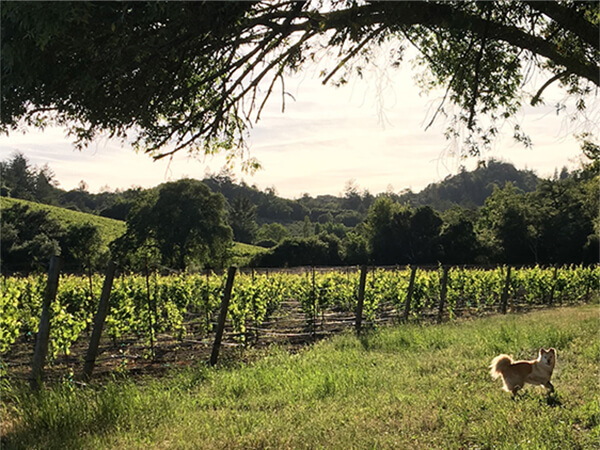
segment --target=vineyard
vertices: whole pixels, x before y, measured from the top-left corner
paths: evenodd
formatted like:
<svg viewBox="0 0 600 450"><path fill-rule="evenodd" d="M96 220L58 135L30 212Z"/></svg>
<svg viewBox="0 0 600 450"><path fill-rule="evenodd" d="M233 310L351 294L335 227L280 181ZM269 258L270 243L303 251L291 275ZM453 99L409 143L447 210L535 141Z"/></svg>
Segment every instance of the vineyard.
<svg viewBox="0 0 600 450"><path fill-rule="evenodd" d="M511 311L552 304L571 304L588 300L595 294L600 283L600 268L596 265L541 268L459 268L367 268L360 320L363 327L374 328L386 323L434 319L445 320L500 311L504 300ZM168 366L206 359L214 339L216 321L222 301L226 275L211 273L201 274L174 274L120 275L114 279L98 362L100 371L128 371L150 366ZM360 271L357 267L340 269L246 270L237 273L231 294L223 343L228 350L275 343L300 344L355 326L359 295ZM69 275L61 275L56 298L50 306L49 374L63 375L80 369L102 289L103 277L97 274L91 278ZM24 375L31 360L46 287L46 275L24 277L2 277L2 291L0 299L0 349L4 374L15 376Z"/></svg>

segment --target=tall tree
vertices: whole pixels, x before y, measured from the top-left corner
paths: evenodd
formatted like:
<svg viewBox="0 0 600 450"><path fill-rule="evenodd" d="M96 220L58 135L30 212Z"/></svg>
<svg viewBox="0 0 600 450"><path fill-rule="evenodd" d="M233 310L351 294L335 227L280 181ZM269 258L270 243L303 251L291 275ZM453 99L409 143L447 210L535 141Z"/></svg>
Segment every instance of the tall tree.
<svg viewBox="0 0 600 450"><path fill-rule="evenodd" d="M600 85L599 2L578 1L419 1L391 2L348 0L276 1L242 2L3 2L1 14L2 94L1 124L5 131L26 125L45 127L50 121L66 126L78 145L86 145L101 132L127 140L158 158L185 149L210 152L222 150L233 156L242 155L245 133L260 116L266 101L280 83L284 95L286 75L314 61L328 61L323 69L323 83L345 84L352 73L361 74L374 49L387 41L396 46L390 57L390 66L402 64L406 46L416 47L421 56L419 61L424 68L423 87L443 86L447 93L433 118L449 114L447 136L462 138L465 150L474 153L494 139L500 123L515 115L523 101L539 104L548 85L558 83L577 100L577 109L585 109L586 96ZM523 92L524 82L531 68L545 70L546 79L531 97ZM528 137L515 125L514 137L528 144ZM446 103L458 106L456 114L451 114Z"/></svg>
<svg viewBox="0 0 600 450"><path fill-rule="evenodd" d="M486 199L478 224L482 238L482 242L489 253L490 259L513 264L521 264L538 262L539 256L539 230L534 227L536 213L526 199L525 194L508 182L502 190L496 186L491 196Z"/></svg>
<svg viewBox="0 0 600 450"><path fill-rule="evenodd" d="M132 209L127 219L127 231L120 244L127 246L131 252L143 246L157 253L161 263L175 269L185 269L191 267L200 268L207 265L220 268L227 259L229 249L232 243L232 229L226 224L225 211L225 201L222 195L213 193L200 181L188 179L166 183L160 186Z"/></svg>
<svg viewBox="0 0 600 450"><path fill-rule="evenodd" d="M229 214L229 222L233 231L234 239L239 242L248 243L252 243L256 235L257 229L258 227L255 220L256 216L256 206L246 197L237 197L230 203Z"/></svg>
<svg viewBox="0 0 600 450"><path fill-rule="evenodd" d="M36 171L30 164L28 159L21 152L16 152L8 160L0 162L0 177L2 181L4 192L7 196L29 200L35 200L36 188Z"/></svg>

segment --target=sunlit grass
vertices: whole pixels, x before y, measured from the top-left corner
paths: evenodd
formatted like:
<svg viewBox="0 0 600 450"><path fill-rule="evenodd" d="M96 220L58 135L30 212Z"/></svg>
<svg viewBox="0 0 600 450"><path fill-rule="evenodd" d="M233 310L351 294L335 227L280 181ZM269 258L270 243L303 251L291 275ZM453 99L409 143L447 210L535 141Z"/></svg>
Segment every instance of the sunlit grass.
<svg viewBox="0 0 600 450"><path fill-rule="evenodd" d="M32 210L43 210L48 212L48 217L52 218L65 227L72 225L80 225L89 223L97 227L104 245L107 246L110 242L124 234L126 230L126 225L124 221L117 220L110 218L67 209L63 208L15 198L0 197L0 206L2 209L9 208L15 204L20 204L28 207Z"/></svg>
<svg viewBox="0 0 600 450"><path fill-rule="evenodd" d="M408 325L385 329L357 338L349 334L324 341L294 356L276 348L253 363L212 369L200 367L176 373L162 380L113 381L102 387L74 388L68 383L48 389L36 397L16 386L3 386L3 423L11 423L10 433L2 448L458 448L595 448L599 438L600 418L598 375L599 351L599 306L584 307L555 309L516 316L500 316L433 326ZM528 387L517 400L501 390L501 382L491 380L487 365L498 352L510 353L519 358L533 358L539 347L557 347L558 365L552 380L558 392L548 398L542 388Z"/></svg>

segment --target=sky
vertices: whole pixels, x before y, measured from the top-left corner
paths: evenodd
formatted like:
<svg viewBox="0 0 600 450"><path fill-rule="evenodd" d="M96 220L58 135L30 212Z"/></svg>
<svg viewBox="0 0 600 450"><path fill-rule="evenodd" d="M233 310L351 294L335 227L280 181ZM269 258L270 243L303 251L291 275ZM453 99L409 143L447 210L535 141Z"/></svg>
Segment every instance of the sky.
<svg viewBox="0 0 600 450"><path fill-rule="evenodd" d="M373 194L388 191L399 192L407 188L417 192L426 186L458 172L461 166L471 169L476 166L478 158L459 158L454 145L442 135L446 125L442 117L425 130L442 97L442 92L421 93L413 78L415 74L408 60L398 69L372 67L362 80L357 79L340 88L322 85L318 75L319 67L312 67L286 79L286 89L294 97L287 96L285 112L281 112L281 95L275 91L258 123L250 131L248 142L251 155L260 161L263 168L253 175L234 169L236 179L261 188L274 187L279 195L288 198L298 198L307 193L313 196L324 194L341 195L349 181ZM90 192L130 188L134 186L149 187L186 177L201 179L210 173L219 172L224 165L223 157L190 157L182 151L172 161L162 160L155 162L147 155L136 153L128 146L105 138L99 139L82 151L76 150L62 128L49 128L42 132L32 129L25 134L15 133L0 136L0 159L5 160L19 150L38 168L48 163L63 189L74 189L84 179ZM532 170L540 177L549 177L564 166L578 168L580 153L579 144L573 136L585 126L597 135L600 122L599 104L597 96L588 101L588 122L571 123L565 114L557 115L554 105L565 96L556 88L544 93L545 105L537 108L525 106L516 119L533 140L533 147L528 149L512 140L512 126L506 126L490 151L481 155L481 159L495 158L512 163L518 168ZM532 92L545 81L541 76L531 82Z"/></svg>

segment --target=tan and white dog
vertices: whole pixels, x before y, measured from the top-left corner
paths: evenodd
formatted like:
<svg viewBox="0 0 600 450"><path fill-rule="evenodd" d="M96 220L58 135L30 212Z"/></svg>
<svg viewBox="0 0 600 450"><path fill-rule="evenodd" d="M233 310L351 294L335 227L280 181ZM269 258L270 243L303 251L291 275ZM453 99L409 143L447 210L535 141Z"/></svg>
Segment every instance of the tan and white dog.
<svg viewBox="0 0 600 450"><path fill-rule="evenodd" d="M554 387L550 381L556 361L556 350L553 348L546 350L542 348L539 351L538 359L530 361L515 361L509 356L504 354L500 355L493 359L490 366L492 379L496 379L502 377L504 383L503 388L505 391L510 392L514 395L527 383L534 385L541 385L545 387L549 393L554 391Z"/></svg>

